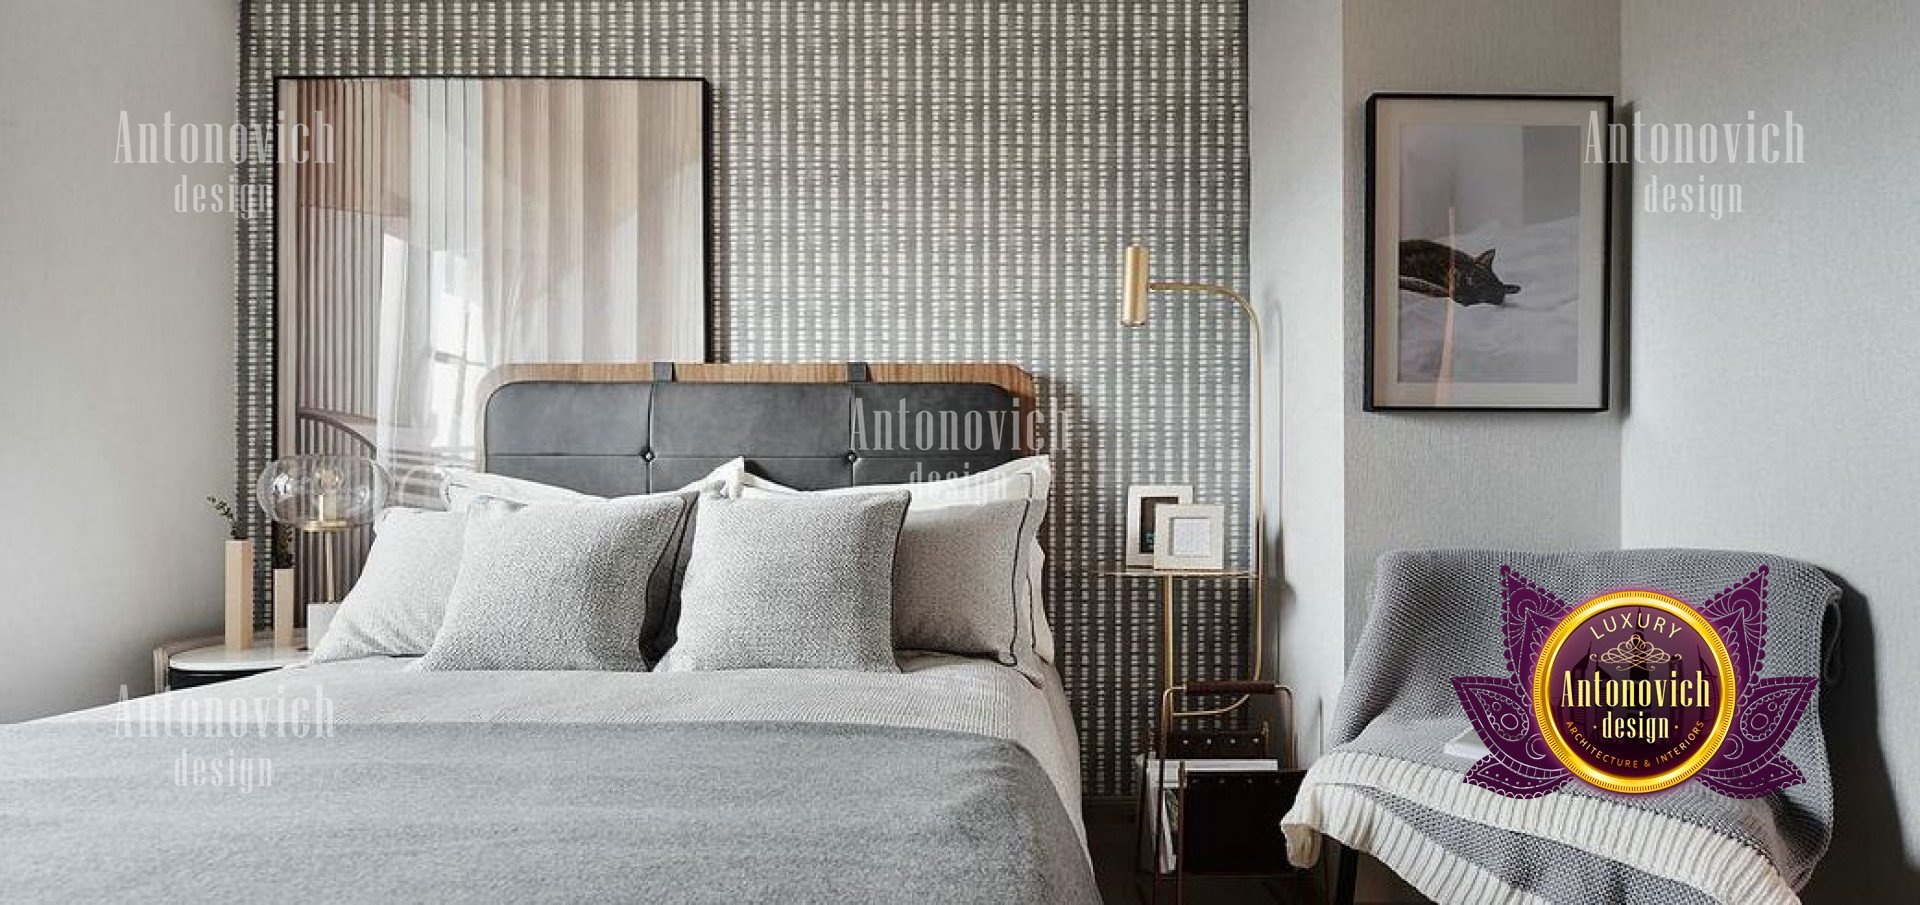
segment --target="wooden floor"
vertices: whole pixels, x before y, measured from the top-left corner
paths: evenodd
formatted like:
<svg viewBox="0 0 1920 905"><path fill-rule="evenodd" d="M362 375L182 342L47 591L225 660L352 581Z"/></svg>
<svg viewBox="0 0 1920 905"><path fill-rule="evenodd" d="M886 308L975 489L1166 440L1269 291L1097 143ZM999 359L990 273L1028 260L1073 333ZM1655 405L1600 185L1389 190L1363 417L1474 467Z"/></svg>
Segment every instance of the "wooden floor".
<svg viewBox="0 0 1920 905"><path fill-rule="evenodd" d="M1087 824L1089 847L1105 905L1146 905L1152 900L1147 875L1135 871L1135 825L1131 805L1114 802L1090 802L1084 813ZM1274 883L1244 879L1187 879L1181 899L1187 905L1318 905L1329 900L1312 875L1295 880ZM1170 882L1161 885L1159 903L1175 904L1174 887Z"/></svg>

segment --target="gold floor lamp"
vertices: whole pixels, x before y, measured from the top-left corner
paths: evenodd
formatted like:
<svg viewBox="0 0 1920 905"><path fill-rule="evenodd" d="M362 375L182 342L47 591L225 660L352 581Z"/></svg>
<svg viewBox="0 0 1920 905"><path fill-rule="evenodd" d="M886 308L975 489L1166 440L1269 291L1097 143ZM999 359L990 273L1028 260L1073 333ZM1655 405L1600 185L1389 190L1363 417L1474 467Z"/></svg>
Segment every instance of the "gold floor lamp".
<svg viewBox="0 0 1920 905"><path fill-rule="evenodd" d="M1252 374L1250 423L1252 458L1252 497L1250 510L1251 578L1253 588L1252 643L1253 650L1250 677L1242 682L1196 682L1177 685L1171 670L1171 583L1169 579L1165 599L1168 645L1168 682L1162 693L1163 731L1168 718L1202 716L1231 712L1247 702L1248 692L1257 687L1270 690L1275 686L1262 682L1264 638L1264 604L1263 407L1262 391L1264 367L1261 323L1257 313L1246 297L1228 287L1207 283L1152 280L1147 247L1133 244L1125 249L1121 323L1128 328L1144 327L1149 321L1148 295L1152 292L1198 292L1224 297L1232 301L1247 317L1251 326ZM1171 711L1172 695L1183 692L1202 693L1237 693L1241 696L1228 706L1207 710ZM1289 721L1289 737L1293 728Z"/></svg>

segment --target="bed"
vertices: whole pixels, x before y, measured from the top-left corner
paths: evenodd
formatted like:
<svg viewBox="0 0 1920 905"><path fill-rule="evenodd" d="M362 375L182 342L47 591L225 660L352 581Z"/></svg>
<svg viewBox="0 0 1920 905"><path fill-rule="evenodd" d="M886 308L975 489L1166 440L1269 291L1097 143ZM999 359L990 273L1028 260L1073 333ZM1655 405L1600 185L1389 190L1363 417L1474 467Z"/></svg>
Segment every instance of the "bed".
<svg viewBox="0 0 1920 905"><path fill-rule="evenodd" d="M777 668L688 672L408 670L405 659L372 658L322 663L0 729L0 871L12 901L154 898L392 900L633 900L675 902L1098 902L1080 821L1076 731L1053 667L905 650L896 673ZM912 472L987 468L1030 447L1017 430L993 449L942 450L911 440L880 449L847 434L862 413L915 411L1030 412L1032 379L1011 366L854 366L531 366L505 370L487 385L484 429L486 469L609 495L647 492L733 454L772 477L812 489L899 481Z"/></svg>

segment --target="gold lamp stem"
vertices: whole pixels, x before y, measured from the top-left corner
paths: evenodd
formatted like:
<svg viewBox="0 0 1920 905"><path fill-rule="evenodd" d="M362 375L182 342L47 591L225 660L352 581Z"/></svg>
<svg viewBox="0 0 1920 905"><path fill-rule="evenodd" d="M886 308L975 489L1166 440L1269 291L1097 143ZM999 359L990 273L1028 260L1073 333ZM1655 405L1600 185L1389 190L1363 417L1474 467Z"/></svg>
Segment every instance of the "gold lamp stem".
<svg viewBox="0 0 1920 905"><path fill-rule="evenodd" d="M1250 421L1252 462L1251 551L1251 570L1253 574L1252 657L1250 681L1259 681L1264 671L1264 516L1263 395L1264 373L1263 331L1258 313L1245 296L1228 287L1207 283L1151 280L1148 253L1146 247L1135 245L1127 248L1124 258L1122 324L1131 327L1143 326L1148 321L1147 294L1152 291L1199 292L1228 298L1247 316L1251 329L1252 384ZM1178 716L1210 715L1235 710L1248 699L1242 697L1231 705L1211 710L1181 712ZM1167 632L1171 636L1170 619Z"/></svg>
<svg viewBox="0 0 1920 905"><path fill-rule="evenodd" d="M337 579L333 533L329 532L319 536L323 548L324 570L325 580L324 585L328 603L340 603L336 585Z"/></svg>
<svg viewBox="0 0 1920 905"><path fill-rule="evenodd" d="M1264 381L1262 327L1257 311L1243 295L1227 287L1210 284L1189 282L1152 281L1147 284L1151 291L1176 291L1210 293L1230 299L1246 314L1251 328L1252 386L1250 392L1251 471L1252 475L1251 537L1251 568L1253 572L1253 649L1250 680L1259 680L1263 673L1264 631L1264 528L1263 385Z"/></svg>

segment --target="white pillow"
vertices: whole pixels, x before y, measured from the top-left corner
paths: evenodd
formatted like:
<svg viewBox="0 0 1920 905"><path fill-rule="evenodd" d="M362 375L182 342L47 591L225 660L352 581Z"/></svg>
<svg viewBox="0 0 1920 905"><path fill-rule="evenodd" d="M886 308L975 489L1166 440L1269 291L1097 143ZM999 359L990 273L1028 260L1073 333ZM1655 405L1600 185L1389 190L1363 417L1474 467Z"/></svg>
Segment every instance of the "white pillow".
<svg viewBox="0 0 1920 905"><path fill-rule="evenodd" d="M426 653L438 632L461 560L466 516L462 513L393 508L381 512L374 527L375 539L363 570L328 629L313 649L312 660L320 662L375 656L417 656Z"/></svg>
<svg viewBox="0 0 1920 905"><path fill-rule="evenodd" d="M881 485L877 484L828 489L814 492L826 494L855 494L907 489L913 494L913 506L918 507L1015 499L1043 499L1048 496L1052 477L1050 455L1037 455L1018 459L981 472L943 480ZM742 496L751 496L753 491L780 493L803 492L755 474L743 472L736 482Z"/></svg>
<svg viewBox="0 0 1920 905"><path fill-rule="evenodd" d="M1038 500L1040 516L1044 516L1052 475L1049 455L1028 456L975 474L943 480L900 484L862 485L813 492L830 495L871 493L907 490L912 496L909 512L938 507L1010 500ZM1045 613L1043 594L1045 555L1036 538L1029 541L1019 601L1031 626L1031 650L1041 660L1052 664L1055 655L1054 638ZM805 492L744 471L737 480L738 495L745 498Z"/></svg>
<svg viewBox="0 0 1920 905"><path fill-rule="evenodd" d="M487 500L498 500L519 506L543 502L585 502L604 498L530 480L480 472L463 468L449 468L444 471L442 494L448 511L464 512Z"/></svg>
<svg viewBox="0 0 1920 905"><path fill-rule="evenodd" d="M545 502L579 502L598 501L609 499L531 480L480 472L464 468L447 468L443 474L443 498L449 511L463 512L492 501L506 504L510 508ZM737 457L718 466L706 475L672 492L708 490L717 481L724 485L722 492L729 496L737 495L740 478L746 474L744 458Z"/></svg>

